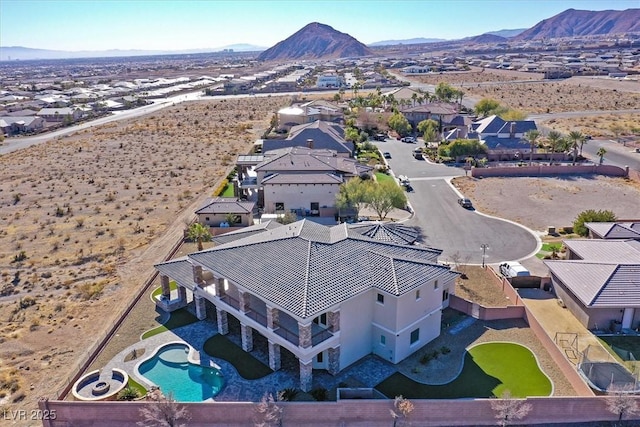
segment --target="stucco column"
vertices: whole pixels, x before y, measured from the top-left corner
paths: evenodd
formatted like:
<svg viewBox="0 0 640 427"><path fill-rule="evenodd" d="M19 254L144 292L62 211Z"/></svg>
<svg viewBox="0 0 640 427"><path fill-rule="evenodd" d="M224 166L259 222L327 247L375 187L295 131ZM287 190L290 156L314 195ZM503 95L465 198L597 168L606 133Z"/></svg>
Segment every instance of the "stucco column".
<svg viewBox="0 0 640 427"><path fill-rule="evenodd" d="M170 298L170 282L169 277L165 275L160 275L161 281L161 285L162 291L161 296L162 294L163 299L169 300Z"/></svg>
<svg viewBox="0 0 640 427"><path fill-rule="evenodd" d="M220 277L214 279L215 287L215 292L218 297L221 297L225 295L224 278Z"/></svg>
<svg viewBox="0 0 640 427"><path fill-rule="evenodd" d="M192 267L194 284L195 283L199 285L203 284L204 282L202 275L202 267L198 265L193 265Z"/></svg>
<svg viewBox="0 0 640 427"><path fill-rule="evenodd" d="M266 308L267 327L270 329L274 329L278 328L279 318L279 311L277 308L268 306Z"/></svg>
<svg viewBox="0 0 640 427"><path fill-rule="evenodd" d="M216 307L216 313L217 321L218 333L222 335L225 335L229 333L228 324L228 316L227 312Z"/></svg>
<svg viewBox="0 0 640 427"><path fill-rule="evenodd" d="M181 286L178 286L178 299L184 302L185 304L187 301L187 297L186 288Z"/></svg>
<svg viewBox="0 0 640 427"><path fill-rule="evenodd" d="M340 346L335 348L328 348L328 364L327 371L332 375L336 375L340 370Z"/></svg>
<svg viewBox="0 0 640 427"><path fill-rule="evenodd" d="M238 292L239 296L239 308L242 313L245 313L250 310L250 294L239 290Z"/></svg>
<svg viewBox="0 0 640 427"><path fill-rule="evenodd" d="M268 341L269 361L269 366L272 370L276 371L280 369L281 367L280 345L272 342L271 340Z"/></svg>
<svg viewBox="0 0 640 427"><path fill-rule="evenodd" d="M338 332L340 329L340 311L337 311L333 312L327 312L328 329L333 333Z"/></svg>
<svg viewBox="0 0 640 427"><path fill-rule="evenodd" d="M249 352L253 349L253 330L251 327L241 323L241 331L242 347L244 351Z"/></svg>
<svg viewBox="0 0 640 427"><path fill-rule="evenodd" d="M206 311L206 307L205 302L207 301L203 297L198 295L194 293L193 295L194 299L195 306L196 312L196 317L200 320L201 320L205 319L207 314Z"/></svg>
<svg viewBox="0 0 640 427"><path fill-rule="evenodd" d="M299 331L299 346L305 348L309 348L312 344L312 335L311 331L312 325L308 324L304 325L305 324L298 323Z"/></svg>
<svg viewBox="0 0 640 427"><path fill-rule="evenodd" d="M312 372L312 361L305 363L301 360L299 360L300 380L300 389L305 392L309 392L312 387L312 381L313 377Z"/></svg>

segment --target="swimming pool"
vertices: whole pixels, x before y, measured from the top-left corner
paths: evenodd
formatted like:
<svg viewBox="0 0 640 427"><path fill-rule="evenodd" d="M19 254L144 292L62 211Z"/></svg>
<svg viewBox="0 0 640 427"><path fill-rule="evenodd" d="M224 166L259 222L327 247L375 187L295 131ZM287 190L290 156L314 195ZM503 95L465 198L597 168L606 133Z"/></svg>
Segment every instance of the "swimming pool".
<svg viewBox="0 0 640 427"><path fill-rule="evenodd" d="M190 347L182 343L173 343L161 347L154 356L139 365L138 372L147 379L157 385L165 395L171 392L175 400L185 402L193 402L202 401L213 397L218 394L224 385L222 373L217 369L194 364L188 361Z"/></svg>

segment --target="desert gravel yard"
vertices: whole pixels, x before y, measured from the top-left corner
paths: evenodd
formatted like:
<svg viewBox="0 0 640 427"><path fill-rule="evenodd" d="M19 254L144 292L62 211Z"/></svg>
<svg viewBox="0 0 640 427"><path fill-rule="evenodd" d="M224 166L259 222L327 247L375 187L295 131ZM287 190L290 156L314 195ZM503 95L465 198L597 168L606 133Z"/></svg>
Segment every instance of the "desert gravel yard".
<svg viewBox="0 0 640 427"><path fill-rule="evenodd" d="M526 178L522 177L477 179L466 177L454 179L453 183L465 196L470 198L479 211L517 222L536 231L546 231L550 225L559 228L571 225L578 214L586 209L603 210L612 210L618 219L631 220L640 220L640 184L623 179L593 175L583 175L578 177L552 177Z"/></svg>

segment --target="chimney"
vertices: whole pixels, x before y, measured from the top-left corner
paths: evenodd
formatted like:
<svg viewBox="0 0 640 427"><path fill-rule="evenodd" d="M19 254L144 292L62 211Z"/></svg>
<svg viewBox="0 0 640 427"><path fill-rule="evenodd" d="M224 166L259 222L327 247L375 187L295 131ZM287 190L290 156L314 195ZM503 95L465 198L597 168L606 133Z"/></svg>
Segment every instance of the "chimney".
<svg viewBox="0 0 640 427"><path fill-rule="evenodd" d="M515 136L516 123L515 122L511 122L510 125L510 137L512 140Z"/></svg>
<svg viewBox="0 0 640 427"><path fill-rule="evenodd" d="M313 149L314 147L313 139L307 139L306 142L307 142L307 146L309 149Z"/></svg>

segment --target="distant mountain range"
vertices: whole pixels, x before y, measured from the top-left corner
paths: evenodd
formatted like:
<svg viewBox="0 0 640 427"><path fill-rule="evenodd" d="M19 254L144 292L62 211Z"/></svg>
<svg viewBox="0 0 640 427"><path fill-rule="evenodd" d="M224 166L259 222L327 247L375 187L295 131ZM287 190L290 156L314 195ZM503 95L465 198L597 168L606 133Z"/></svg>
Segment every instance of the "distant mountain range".
<svg viewBox="0 0 640 427"><path fill-rule="evenodd" d="M324 58L328 59L335 58L358 57L373 55L373 52L366 46L348 34L340 32L327 25L315 22L307 25L294 34L261 53L257 59L265 61L276 60L311 59Z"/></svg>
<svg viewBox="0 0 640 427"><path fill-rule="evenodd" d="M87 58L94 57L115 57L138 56L164 55L181 54L188 54L214 52L219 52L230 49L236 52L264 51L265 47L247 44L234 44L218 48L178 50L121 50L117 49L97 51L70 51L39 49L17 46L0 46L0 61L17 60L52 59Z"/></svg>
<svg viewBox="0 0 640 427"><path fill-rule="evenodd" d="M531 28L514 37L514 40L528 40L582 36L613 34L621 34L635 32L640 32L640 9L593 11L569 9L548 19L543 20Z"/></svg>
<svg viewBox="0 0 640 427"><path fill-rule="evenodd" d="M95 57L114 57L154 55L188 54L214 52L219 52L228 49L238 52L262 52L257 59L264 60L273 60L333 58L355 57L373 55L371 49L348 34L340 32L327 25L316 23L309 24L288 38L269 48L247 44L236 44L217 48L170 51L166 50L139 50L67 51L36 49L24 47L0 47L0 61L15 60L74 58ZM459 41L476 43L498 43L510 40L520 41L566 37L632 33L640 33L640 9L592 11L569 9L561 13L540 22L530 29L507 29L489 32L478 36L469 37ZM413 38L401 40L389 40L370 43L370 47L435 43L447 41L439 38Z"/></svg>

